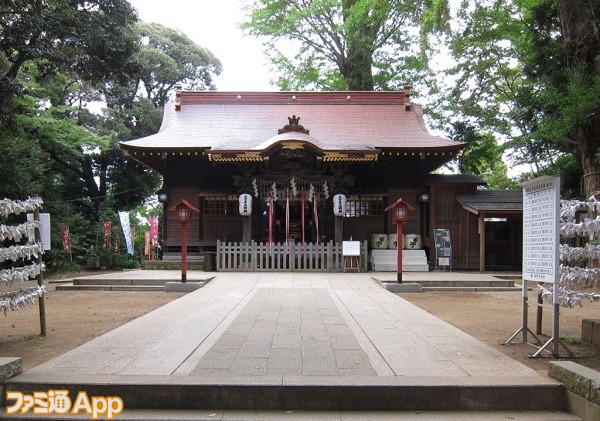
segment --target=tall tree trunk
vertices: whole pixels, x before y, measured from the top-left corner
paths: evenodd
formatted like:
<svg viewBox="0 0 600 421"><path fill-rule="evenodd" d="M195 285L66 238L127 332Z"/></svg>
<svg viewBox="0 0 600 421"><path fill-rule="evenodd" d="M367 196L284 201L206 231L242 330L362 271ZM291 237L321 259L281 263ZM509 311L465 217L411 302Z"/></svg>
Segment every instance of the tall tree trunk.
<svg viewBox="0 0 600 421"><path fill-rule="evenodd" d="M374 81L372 71L372 52L368 49L361 49L360 47L356 47L349 51L346 63L346 73L345 75L349 90L354 91L374 91Z"/></svg>
<svg viewBox="0 0 600 421"><path fill-rule="evenodd" d="M581 152L582 157L583 179L583 190L587 199L593 194L600 193L600 161L597 155L600 150L600 113L596 112L590 120L589 124L584 127L580 127L576 136Z"/></svg>
<svg viewBox="0 0 600 421"><path fill-rule="evenodd" d="M600 37L597 25L597 20L592 6L592 2L588 0L556 0L557 7L559 14L562 35L566 46L568 67L574 77L600 77ZM575 136L582 153L582 163L584 174L584 192L587 198L594 192L600 191L600 162L597 157L600 145L600 109L589 109L589 119L576 128Z"/></svg>
<svg viewBox="0 0 600 421"><path fill-rule="evenodd" d="M345 30L346 32L346 45L345 58L339 67L341 74L345 78L348 85L348 89L352 91L370 91L374 90L374 83L372 67L373 61L373 52L378 30L382 22L371 22L368 15L368 9L363 10L359 9L352 9L356 6L357 0L344 0L342 3L344 22L347 26ZM360 19L358 15L363 15Z"/></svg>

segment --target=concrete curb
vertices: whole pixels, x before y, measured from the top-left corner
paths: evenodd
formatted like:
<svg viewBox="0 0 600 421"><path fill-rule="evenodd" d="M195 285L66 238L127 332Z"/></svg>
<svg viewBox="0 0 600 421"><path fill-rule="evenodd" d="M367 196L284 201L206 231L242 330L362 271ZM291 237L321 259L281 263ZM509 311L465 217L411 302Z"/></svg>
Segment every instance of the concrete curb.
<svg viewBox="0 0 600 421"><path fill-rule="evenodd" d="M591 369L570 361L550 361L549 376L563 383L567 391L565 398L565 408L583 420L596 420L600 419L600 372Z"/></svg>
<svg viewBox="0 0 600 421"><path fill-rule="evenodd" d="M192 292L197 290L201 288L205 285L205 282L187 282L185 283L172 281L164 283L164 292Z"/></svg>
<svg viewBox="0 0 600 421"><path fill-rule="evenodd" d="M387 290L391 292L418 293L423 292L423 285L416 283L403 283L401 284L395 283L384 282L380 284Z"/></svg>

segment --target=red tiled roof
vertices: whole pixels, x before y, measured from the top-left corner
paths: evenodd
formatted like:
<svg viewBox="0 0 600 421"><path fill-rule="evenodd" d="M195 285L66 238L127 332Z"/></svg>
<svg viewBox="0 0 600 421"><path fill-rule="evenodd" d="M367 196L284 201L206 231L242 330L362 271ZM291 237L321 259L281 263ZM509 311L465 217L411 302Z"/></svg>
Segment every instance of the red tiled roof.
<svg viewBox="0 0 600 421"><path fill-rule="evenodd" d="M150 151L158 149L177 150L203 149L222 150L259 150L272 144L281 138L308 141L323 150L370 150L386 148L428 152L433 151L458 151L466 145L427 133L423 120L421 107L410 103L410 92L238 92L198 91L177 91L176 103L170 103L165 106L163 121L160 131L155 135L121 143L125 149ZM300 118L299 124L311 132L307 134L287 133L278 136L278 130L288 124L288 118L294 115Z"/></svg>

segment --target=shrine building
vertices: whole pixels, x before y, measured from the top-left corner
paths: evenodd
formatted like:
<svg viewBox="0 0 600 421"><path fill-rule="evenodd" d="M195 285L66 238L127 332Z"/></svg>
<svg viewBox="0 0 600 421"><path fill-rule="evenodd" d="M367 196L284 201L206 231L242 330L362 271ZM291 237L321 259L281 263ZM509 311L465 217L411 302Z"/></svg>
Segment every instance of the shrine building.
<svg viewBox="0 0 600 421"><path fill-rule="evenodd" d="M163 176L162 201L166 204L163 225L164 258L176 258L181 252L181 236L175 213L166 211L183 199L199 210L188 225L188 254L193 257L216 251L218 260L228 252L228 264L217 264L218 270L304 269L343 270L338 256L342 242L352 240L361 244L362 268L371 270L372 250L394 249L396 226L386 208L400 198L413 207L403 228L404 241L397 241L404 249L421 249L431 268L436 265L436 230L445 230L451 241L451 269L482 270L490 267L515 269L520 267L522 204L519 197L482 190L486 183L479 176L433 173L460 154L467 144L429 134L424 124L422 107L412 102L410 85L396 92L246 92L186 91L177 86L175 100L166 105L161 129L154 135L120 143L126 154ZM283 253L279 263L256 262L259 248L270 257L277 246ZM491 223L493 216L501 225ZM238 248L224 249L223 244ZM316 244L325 247L316 251Z"/></svg>

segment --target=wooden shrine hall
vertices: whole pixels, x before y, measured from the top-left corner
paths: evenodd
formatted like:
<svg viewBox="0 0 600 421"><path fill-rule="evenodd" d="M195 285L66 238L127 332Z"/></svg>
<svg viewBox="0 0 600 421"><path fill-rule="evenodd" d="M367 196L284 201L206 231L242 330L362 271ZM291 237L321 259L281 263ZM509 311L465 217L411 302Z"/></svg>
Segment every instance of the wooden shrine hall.
<svg viewBox="0 0 600 421"><path fill-rule="evenodd" d="M457 200L458 195L474 195L486 183L477 176L431 174L436 170L459 155L466 144L431 135L425 127L421 106L411 103L411 86L395 92L246 92L186 91L176 86L175 101L166 105L160 131L152 136L120 143L126 154L162 175L164 184L160 195L165 205L163 228L163 256L176 256L181 253L181 236L175 213L166 210L184 199L197 209L188 225L188 253L192 256L216 251L218 270L342 270L342 241L360 242L361 269L369 269L368 262L371 251L383 248L392 249L398 244L424 251L430 263L435 261L434 230L446 229L452 241L452 269L480 269L478 216L467 210ZM399 198L415 207L403 229L411 241L397 241L395 224L385 209Z"/></svg>

